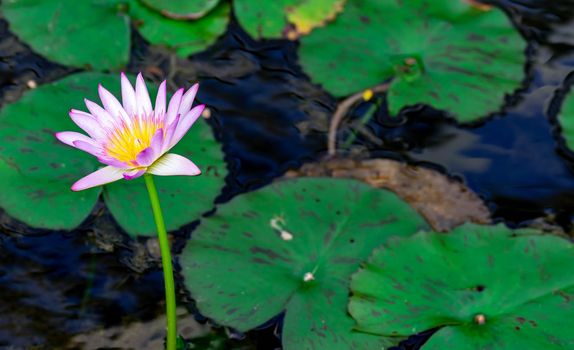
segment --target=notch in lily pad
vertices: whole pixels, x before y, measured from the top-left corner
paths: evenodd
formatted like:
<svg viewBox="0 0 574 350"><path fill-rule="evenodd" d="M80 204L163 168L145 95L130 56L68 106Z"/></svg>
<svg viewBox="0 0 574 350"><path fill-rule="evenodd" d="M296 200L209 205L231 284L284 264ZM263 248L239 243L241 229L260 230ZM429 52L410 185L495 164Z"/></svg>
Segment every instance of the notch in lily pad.
<svg viewBox="0 0 574 350"><path fill-rule="evenodd" d="M237 197L228 203L220 206L214 215L202 221L185 248L180 258L185 284L201 313L220 324L244 331L260 326L282 312L286 312L282 332L283 347L287 350L294 350L314 348L335 350L360 349L378 349L390 344L388 339L360 333L353 331L354 322L347 313L349 277L373 250L392 236L407 236L428 225L415 211L390 191L376 189L354 180L323 178L302 178L278 182L259 190Z"/></svg>
<svg viewBox="0 0 574 350"><path fill-rule="evenodd" d="M482 226L466 224L447 234L421 232L411 237L391 239L380 249L374 252L366 265L353 276L351 284L352 294L349 309L356 321L358 330L382 336L407 336L438 327L422 350L455 349L541 349L569 349L574 347L574 336L571 331L574 312L574 275L570 272L574 260L574 245L567 240L530 229L513 231L504 226Z"/></svg>
<svg viewBox="0 0 574 350"><path fill-rule="evenodd" d="M525 51L527 44L503 11L495 7L486 9L466 0L420 0L412 1L390 0L348 1L344 10L334 21L302 38L299 53L302 66L315 82L320 84L328 91L338 97L347 96L391 81L387 96L390 114L395 116L405 107L421 104L425 104L447 112L460 122L472 122L499 110L505 101L505 96L512 93L522 85L526 60Z"/></svg>

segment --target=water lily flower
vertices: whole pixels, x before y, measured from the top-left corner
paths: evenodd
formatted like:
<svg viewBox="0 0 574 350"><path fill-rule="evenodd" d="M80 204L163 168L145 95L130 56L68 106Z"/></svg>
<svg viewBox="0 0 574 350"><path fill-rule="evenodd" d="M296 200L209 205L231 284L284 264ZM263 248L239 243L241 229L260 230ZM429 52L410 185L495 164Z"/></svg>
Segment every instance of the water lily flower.
<svg viewBox="0 0 574 350"><path fill-rule="evenodd" d="M121 81L122 103L100 84L98 90L103 107L85 98L85 103L89 113L73 109L69 113L72 120L89 135L71 131L56 133L57 140L93 155L106 166L82 178L72 185L72 190L78 191L113 182L123 178L129 180L139 177L146 173L163 176L176 175L198 176L201 172L192 161L180 155L167 152L180 141L204 110L204 104L191 108L198 89L198 84L194 85L184 93L183 87L175 92L166 108L166 81L161 82L153 109L148 91L141 73L137 76L135 90L127 77L122 72Z"/></svg>

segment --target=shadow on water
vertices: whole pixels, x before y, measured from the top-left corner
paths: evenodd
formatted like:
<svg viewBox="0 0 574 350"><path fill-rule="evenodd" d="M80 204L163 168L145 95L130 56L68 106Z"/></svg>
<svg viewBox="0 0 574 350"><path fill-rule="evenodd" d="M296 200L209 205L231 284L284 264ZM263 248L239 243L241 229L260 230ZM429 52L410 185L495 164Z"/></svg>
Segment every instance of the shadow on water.
<svg viewBox="0 0 574 350"><path fill-rule="evenodd" d="M397 118L391 118L380 110L367 125L368 129L383 141L383 147L363 138L356 140L373 156L399 159L432 167L464 181L487 201L496 219L517 225L543 216L569 230L574 210L574 157L557 143L555 118L567 77L574 69L574 1L500 0L499 4L507 10L520 30L530 40L528 78L523 90L511 98L501 112L476 125L460 127L440 113L427 107L410 108ZM129 72L144 71L149 76L169 74L171 87L201 81L198 100L208 105L212 113L210 121L224 148L231 172L219 202L225 201L237 194L263 186L288 169L321 156L325 150L328 119L337 104L335 99L308 80L297 63L296 43L281 40L261 42L253 41L233 22L227 33L210 49L185 61L147 45L136 33ZM140 265L133 263L137 244L128 243L103 209L99 208L82 227L72 232L40 232L9 221L0 224L5 234L0 235L0 315L0 348L72 349L65 344L76 335L153 319L163 313L161 272L153 262ZM58 79L74 71L47 61L32 52L9 32L5 21L0 21L0 100L2 104L18 100L31 79L39 84ZM272 325L255 333L257 349L276 349L280 344ZM397 349L419 349L429 332L402 343ZM103 239L96 234L102 226L114 232ZM352 114L359 118L369 105L363 103Z"/></svg>

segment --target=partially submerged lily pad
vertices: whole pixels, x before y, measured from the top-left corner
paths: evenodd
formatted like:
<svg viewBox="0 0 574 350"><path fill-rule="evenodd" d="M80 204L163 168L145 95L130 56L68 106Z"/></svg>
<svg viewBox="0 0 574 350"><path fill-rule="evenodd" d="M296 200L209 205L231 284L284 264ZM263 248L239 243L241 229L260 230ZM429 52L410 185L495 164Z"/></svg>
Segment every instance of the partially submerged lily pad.
<svg viewBox="0 0 574 350"><path fill-rule="evenodd" d="M49 59L62 64L79 67L84 67L88 66L100 69L118 69L122 67L128 62L130 45L130 26L128 17L123 14L117 1L37 0L3 0L0 9L9 23L9 29L30 46L35 51Z"/></svg>
<svg viewBox="0 0 574 350"><path fill-rule="evenodd" d="M406 336L437 327L441 327L422 348L426 350L437 349L569 349L574 347L574 336L571 331L574 312L574 274L570 271L574 260L574 245L568 241L552 235L542 235L536 230L510 230L504 226L482 226L467 224L448 234L422 232L408 238L391 240L373 254L366 266L353 276L351 284L352 295L349 310L358 323L358 330L383 336Z"/></svg>
<svg viewBox="0 0 574 350"><path fill-rule="evenodd" d="M434 230L441 231L448 231L466 222L486 224L491 222L489 210L479 196L464 184L434 170L389 159L363 159L341 158L328 158L315 163L307 163L299 169L288 172L286 177L301 177L305 176L318 177L331 177L357 179L377 188L384 188L392 191L423 215Z"/></svg>
<svg viewBox="0 0 574 350"><path fill-rule="evenodd" d="M460 122L469 122L485 116L497 110L503 105L505 96L520 87L524 76L526 42L512 25L504 12L497 8L482 9L464 0L415 0L411 1L391 0L366 0L362 1L350 1L334 22L302 38L300 49L300 57L303 67L315 82L322 84L327 90L337 96L345 96L392 80L388 93L388 103L391 114L396 115L404 107L423 103L447 111Z"/></svg>
<svg viewBox="0 0 574 350"><path fill-rule="evenodd" d="M67 114L70 108L85 110L83 98L98 101L97 88L99 82L115 95L120 97L120 84L118 75L90 73L79 73L40 87L27 93L17 102L7 105L0 110L0 185L0 206L12 216L32 226L53 229L71 229L77 226L89 215L100 193L100 187L74 193L69 188L75 181L102 166L93 156L60 143L54 136L55 131L79 130ZM215 141L211 128L200 118L174 149L175 152L194 160L204 173L199 177L180 177L156 178L169 230L195 220L204 212L210 210L223 185L226 172L221 146ZM140 179L132 182L122 180L105 187L105 200L116 220L131 235L152 235L155 227L145 186Z"/></svg>
<svg viewBox="0 0 574 350"><path fill-rule="evenodd" d="M167 1L163 0L140 0L146 5L167 17L178 19L197 19L203 16L215 7L219 2L219 0L171 0Z"/></svg>
<svg viewBox="0 0 574 350"><path fill-rule="evenodd" d="M248 0L234 0L234 10L239 22L246 31L253 37L257 39L266 39L287 37L293 39L302 34L308 34L313 29L324 25L329 21L334 19L338 13L342 11L346 0L284 0L270 1Z"/></svg>
<svg viewBox="0 0 574 350"><path fill-rule="evenodd" d="M370 253L373 249L394 235L407 236L426 225L417 213L392 193L375 189L354 180L319 178L307 178L281 181L254 192L243 195L220 207L214 215L202 221L181 255L181 265L186 285L201 312L218 323L244 331L257 327L285 310L286 314L283 326L283 345L285 349L295 350L312 348L337 350L380 348L389 342L384 338L357 333L352 330L353 321L346 312L349 276Z"/></svg>

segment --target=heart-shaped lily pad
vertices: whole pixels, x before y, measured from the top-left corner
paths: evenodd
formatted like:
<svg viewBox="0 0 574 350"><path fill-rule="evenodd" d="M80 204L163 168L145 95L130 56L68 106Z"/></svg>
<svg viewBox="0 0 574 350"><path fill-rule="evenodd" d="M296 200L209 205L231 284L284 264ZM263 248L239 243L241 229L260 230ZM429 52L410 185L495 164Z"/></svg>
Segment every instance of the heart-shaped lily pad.
<svg viewBox="0 0 574 350"><path fill-rule="evenodd" d="M201 19L184 21L167 18L141 4L136 0L131 0L129 12L138 30L150 43L158 45L164 45L175 50L177 54L184 57L196 53L205 49L214 42L220 36L225 32L229 21L230 5L226 2L221 3Z"/></svg>
<svg viewBox="0 0 574 350"><path fill-rule="evenodd" d="M505 14L499 8L480 8L465 0L415 0L411 1L393 0L364 0L349 2L334 22L302 38L300 49L300 57L303 67L315 81L337 96L344 96L366 89L393 79L388 92L388 101L391 114L395 115L404 107L422 103L447 111L459 121L466 122L472 121L498 110L503 103L505 96L520 87L524 76L526 42L514 28Z"/></svg>
<svg viewBox="0 0 574 350"><path fill-rule="evenodd" d="M281 38L285 36L290 36L291 31L290 24L293 26L295 36L302 34L308 34L313 29L324 25L329 21L335 18L342 10L346 0L284 0L270 1L248 0L234 0L234 12L243 28L254 38L259 39Z"/></svg>
<svg viewBox="0 0 574 350"><path fill-rule="evenodd" d="M70 187L75 181L102 166L93 156L59 143L53 134L58 131L79 130L67 115L70 108L85 110L83 98L98 101L97 86L99 82L116 95L120 96L119 76L93 73L80 73L38 88L27 93L17 102L4 107L0 112L0 204L10 215L32 226L53 229L71 229L77 226L89 215L99 195L99 188L76 192L71 192ZM168 229L173 229L197 219L200 214L211 209L215 198L223 187L226 170L222 152L205 120L199 119L173 151L194 160L203 171L203 175L194 178L184 177L157 178L157 184L160 190L160 200L163 205ZM122 227L132 235L142 234L152 235L155 228L145 185L138 180L131 182L122 180L106 186L105 197L111 212Z"/></svg>
<svg viewBox="0 0 574 350"><path fill-rule="evenodd" d="M219 0L171 0L167 1L163 0L140 0L146 5L155 10L168 17L178 19L197 19L203 16L215 7L219 2Z"/></svg>
<svg viewBox="0 0 574 350"><path fill-rule="evenodd" d="M129 58L130 42L130 28L129 19L122 13L117 1L37 0L3 0L1 7L1 11L10 24L9 29L17 35L37 52L51 60L67 65L79 67L90 66L101 69L118 69L126 64Z"/></svg>
<svg viewBox="0 0 574 350"><path fill-rule="evenodd" d="M406 236L427 225L416 212L391 192L374 189L369 186L353 180L322 178L306 178L278 182L257 191L240 196L219 208L216 214L202 221L182 253L181 262L185 283L201 312L219 323L244 331L257 327L286 309L286 314L283 327L283 345L285 349L377 349L388 343L388 339L352 332L353 322L345 310L348 297L349 276L370 253L376 247L392 235Z"/></svg>
<svg viewBox="0 0 574 350"><path fill-rule="evenodd" d="M423 232L409 238L392 240L374 253L364 268L354 275L351 284L352 295L349 310L358 323L358 330L383 336L405 336L437 327L441 327L424 346L424 350L439 349L526 349L574 349L574 335L571 331L574 317L574 275L571 269L574 262L574 245L559 237L541 234L534 230L511 231L504 226L480 226L468 224L456 229L449 234L427 233Z"/></svg>

